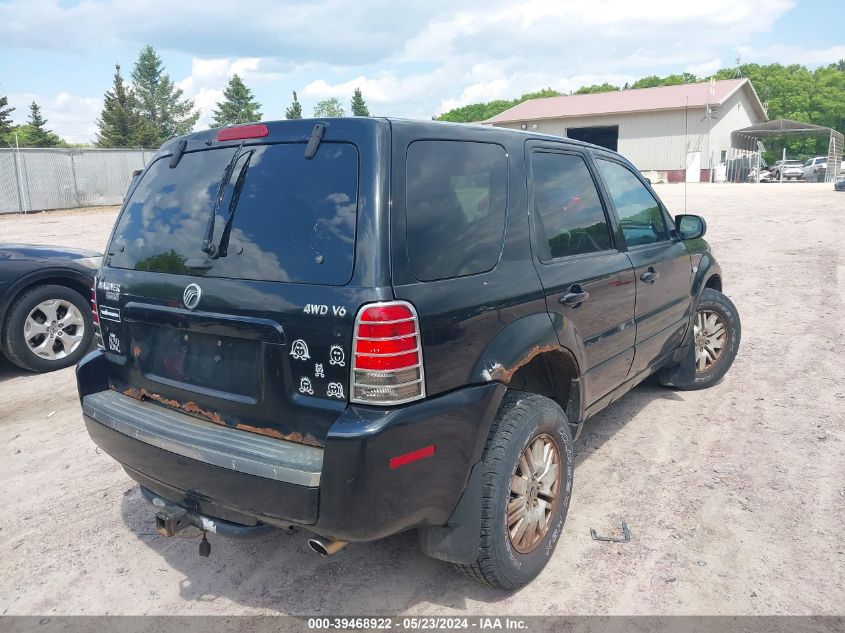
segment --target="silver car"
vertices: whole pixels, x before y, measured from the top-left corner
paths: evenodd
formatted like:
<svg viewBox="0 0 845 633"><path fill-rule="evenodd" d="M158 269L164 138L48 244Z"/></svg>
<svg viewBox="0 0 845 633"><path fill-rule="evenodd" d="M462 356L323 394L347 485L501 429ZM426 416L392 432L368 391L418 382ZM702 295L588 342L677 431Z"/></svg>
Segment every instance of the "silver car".
<svg viewBox="0 0 845 633"><path fill-rule="evenodd" d="M827 156L819 156L807 160L804 165L803 170L803 178L809 182L822 182L824 181L827 169Z"/></svg>
<svg viewBox="0 0 845 633"><path fill-rule="evenodd" d="M804 166L801 161L793 160L780 160L775 163L771 169L772 180L798 180L804 178Z"/></svg>

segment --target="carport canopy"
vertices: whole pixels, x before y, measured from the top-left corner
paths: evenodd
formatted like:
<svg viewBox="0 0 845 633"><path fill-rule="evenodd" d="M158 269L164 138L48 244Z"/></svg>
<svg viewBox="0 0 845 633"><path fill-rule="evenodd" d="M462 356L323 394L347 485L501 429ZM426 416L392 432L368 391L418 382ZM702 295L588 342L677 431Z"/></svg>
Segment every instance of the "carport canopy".
<svg viewBox="0 0 845 633"><path fill-rule="evenodd" d="M758 124L734 131L731 135L731 147L751 151L757 151L759 140L773 137L794 136L829 136L828 166L833 165L833 169L828 169L825 176L825 182L831 182L838 178L843 155L843 144L845 140L843 134L831 128L788 119L777 119Z"/></svg>

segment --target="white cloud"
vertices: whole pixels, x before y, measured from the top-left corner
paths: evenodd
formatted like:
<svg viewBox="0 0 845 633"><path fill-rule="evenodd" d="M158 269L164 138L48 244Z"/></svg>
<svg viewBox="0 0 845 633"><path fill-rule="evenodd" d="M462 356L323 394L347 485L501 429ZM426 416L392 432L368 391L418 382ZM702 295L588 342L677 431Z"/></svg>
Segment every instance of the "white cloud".
<svg viewBox="0 0 845 633"><path fill-rule="evenodd" d="M712 60L686 66L686 71L700 77L705 77L714 73L723 67L722 61L719 57Z"/></svg>
<svg viewBox="0 0 845 633"><path fill-rule="evenodd" d="M96 121L101 111L103 102L102 98L81 96L62 91L57 93L39 94L35 93L14 93L9 95L9 104L16 108L12 115L13 121L18 124L27 123L30 111L30 105L34 100L41 108L41 113L47 122L46 127L70 143L82 143L92 141L97 131Z"/></svg>
<svg viewBox="0 0 845 633"><path fill-rule="evenodd" d="M237 4L189 0L145 0L83 1L73 4L58 0L0 0L0 55L27 49L54 51L59 64L68 64L67 86L77 85L78 70L67 61L66 51L131 51L132 56L144 43L155 45L166 61L174 52L192 58L190 74L173 78L203 112L199 126L206 125L228 79L237 72L255 92L266 118L280 117L293 89L299 92L306 115L317 100L337 96L347 110L353 90L360 87L373 114L426 118L456 106L499 98L510 98L549 86L565 93L595 82L622 85L644 75L686 71L706 76L739 51L744 61L775 61L819 64L845 57L845 46L810 48L759 45L780 19L796 6L796 0L712 0L706 3L687 3L676 0L592 0L466 0L458 3L441 0L398 4L384 0L267 3L260 0L239 0ZM69 94L63 102L55 90L35 89L35 82L20 89L43 95L45 111L56 131L78 136L93 132L102 99Z"/></svg>
<svg viewBox="0 0 845 633"><path fill-rule="evenodd" d="M845 59L845 45L838 45L822 48L811 48L796 46L776 45L758 49L748 46L739 46L738 50L744 62L753 60L763 63L778 62L786 64L802 64L811 66L824 65L835 62L841 59Z"/></svg>

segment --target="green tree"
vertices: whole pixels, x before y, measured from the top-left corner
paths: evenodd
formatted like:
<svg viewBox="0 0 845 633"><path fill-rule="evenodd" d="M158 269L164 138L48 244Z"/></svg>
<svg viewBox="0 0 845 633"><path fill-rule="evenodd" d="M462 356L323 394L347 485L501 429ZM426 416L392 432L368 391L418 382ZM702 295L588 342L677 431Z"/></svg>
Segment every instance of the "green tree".
<svg viewBox="0 0 845 633"><path fill-rule="evenodd" d="M549 87L533 92L526 93L519 97L516 101L520 102L531 99L542 98L547 98L552 97L561 96L560 92Z"/></svg>
<svg viewBox="0 0 845 633"><path fill-rule="evenodd" d="M40 107L34 100L30 106L30 114L26 124L17 128L22 137L21 144L30 147L56 147L64 145L63 139L46 128L47 120L42 117Z"/></svg>
<svg viewBox="0 0 845 633"><path fill-rule="evenodd" d="M222 127L235 124L241 124L260 120L262 116L260 109L260 104L256 101L252 92L237 74L234 74L224 90L224 101L216 103L217 107L213 112L212 127Z"/></svg>
<svg viewBox="0 0 845 633"><path fill-rule="evenodd" d="M11 118L11 113L16 109L8 105L8 98L5 96L0 96L0 143L4 144L8 141L6 139L10 136L14 128L13 122Z"/></svg>
<svg viewBox="0 0 845 633"><path fill-rule="evenodd" d="M302 107L298 99L296 91L293 91L293 100L291 104L285 111L285 118L290 120L291 119L302 119Z"/></svg>
<svg viewBox="0 0 845 633"><path fill-rule="evenodd" d="M97 147L132 147L138 145L138 137L144 126L144 122L138 112L137 103L131 90L125 84L120 71L120 65L116 63L112 90L105 92L103 109L97 122L98 130L96 142Z"/></svg>
<svg viewBox="0 0 845 633"><path fill-rule="evenodd" d="M356 87L351 102L351 111L353 116L370 116L369 110L364 100L360 89Z"/></svg>
<svg viewBox="0 0 845 633"><path fill-rule="evenodd" d="M574 94L590 94L607 92L616 91L620 91L619 87L606 82L605 83L587 86L584 86L575 91Z"/></svg>
<svg viewBox="0 0 845 633"><path fill-rule="evenodd" d="M177 87L170 77L164 70L163 62L152 46L146 46L140 53L131 75L134 93L137 99L139 113L152 127L145 130L145 136L155 132L155 144L144 144L145 147L156 147L168 139L191 131L199 118L200 112L194 110L194 100L183 99L183 90Z"/></svg>
<svg viewBox="0 0 845 633"><path fill-rule="evenodd" d="M345 116L345 112L340 102L335 96L318 102L314 109L314 117L318 118L339 117Z"/></svg>
<svg viewBox="0 0 845 633"><path fill-rule="evenodd" d="M450 110L434 118L437 120L457 122L473 122L486 120L518 104L530 99L544 98L561 96L561 93L550 88L545 88L538 91L526 93L517 99L509 100L494 100L490 102L471 104Z"/></svg>
<svg viewBox="0 0 845 633"><path fill-rule="evenodd" d="M700 80L692 73L685 72L680 74L671 74L664 77L659 77L655 75L648 76L640 79L631 84L630 88L634 89L649 88L654 87L676 85L696 82Z"/></svg>

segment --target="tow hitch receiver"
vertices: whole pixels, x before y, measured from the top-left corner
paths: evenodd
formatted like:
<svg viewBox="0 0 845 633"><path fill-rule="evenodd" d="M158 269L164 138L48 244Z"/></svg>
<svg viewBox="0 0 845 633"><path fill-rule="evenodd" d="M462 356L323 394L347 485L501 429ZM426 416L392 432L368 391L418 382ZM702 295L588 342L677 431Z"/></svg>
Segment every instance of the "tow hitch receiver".
<svg viewBox="0 0 845 633"><path fill-rule="evenodd" d="M190 518L186 510L180 508L172 509L167 507L158 510L155 517L155 524L156 530L161 536L168 537L173 537L185 529L191 526Z"/></svg>

